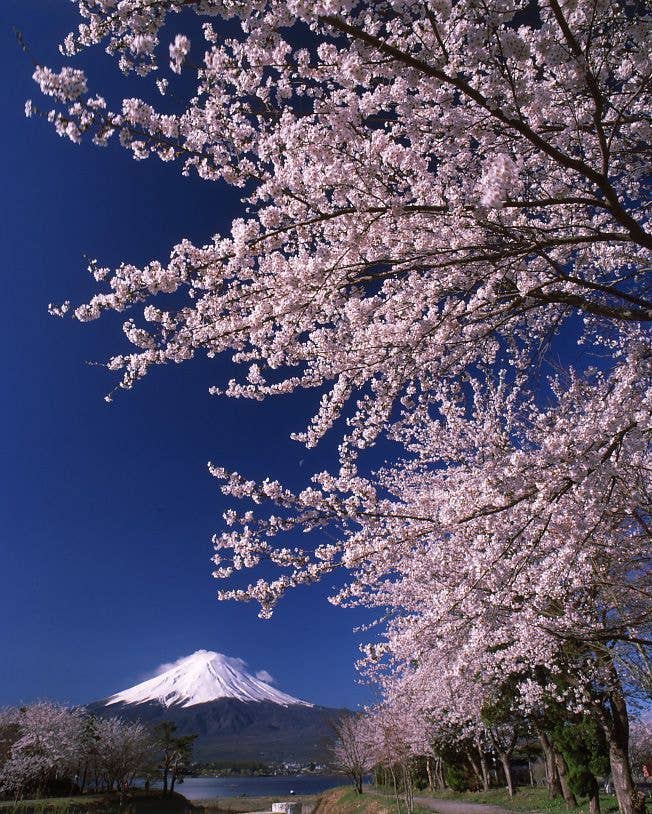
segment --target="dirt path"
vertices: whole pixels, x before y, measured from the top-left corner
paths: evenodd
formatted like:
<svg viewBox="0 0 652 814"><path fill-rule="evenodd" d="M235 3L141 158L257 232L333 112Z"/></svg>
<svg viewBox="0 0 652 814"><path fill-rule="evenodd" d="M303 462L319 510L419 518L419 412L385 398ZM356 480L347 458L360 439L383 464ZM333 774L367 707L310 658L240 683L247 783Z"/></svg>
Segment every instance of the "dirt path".
<svg viewBox="0 0 652 814"><path fill-rule="evenodd" d="M441 800L428 797L415 797L415 802L422 806L430 809L438 814L513 814L515 813L496 805L472 803L463 801L445 800Z"/></svg>

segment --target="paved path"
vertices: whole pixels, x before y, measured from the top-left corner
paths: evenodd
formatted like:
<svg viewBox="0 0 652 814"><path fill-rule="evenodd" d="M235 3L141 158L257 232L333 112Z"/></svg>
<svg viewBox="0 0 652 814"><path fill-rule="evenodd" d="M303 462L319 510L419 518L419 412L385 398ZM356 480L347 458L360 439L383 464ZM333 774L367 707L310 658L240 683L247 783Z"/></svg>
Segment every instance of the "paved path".
<svg viewBox="0 0 652 814"><path fill-rule="evenodd" d="M441 800L428 797L415 797L415 802L422 806L430 809L438 814L513 814L515 813L496 805L472 803L463 801L445 800Z"/></svg>

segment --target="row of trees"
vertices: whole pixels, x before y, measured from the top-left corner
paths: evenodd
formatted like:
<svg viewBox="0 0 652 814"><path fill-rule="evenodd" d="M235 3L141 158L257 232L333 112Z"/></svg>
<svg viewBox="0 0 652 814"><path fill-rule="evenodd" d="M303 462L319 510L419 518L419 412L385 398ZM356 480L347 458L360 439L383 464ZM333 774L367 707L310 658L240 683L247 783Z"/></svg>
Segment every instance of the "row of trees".
<svg viewBox="0 0 652 814"><path fill-rule="evenodd" d="M578 797L588 798L590 814L600 814L599 794L610 774L608 747L599 725L592 716L572 714L559 704L550 704L543 718L529 718L521 714L508 713L505 706L483 709L481 718L455 730L433 715L420 721L405 704L394 705L383 704L362 714L345 717L337 722L333 756L335 765L350 777L358 793L362 793L364 778L373 773L376 785L393 789L399 813L403 802L409 814L413 811L415 790L427 788L431 791L489 790L492 785L503 785L512 797L517 788L513 767L514 757L527 761L529 785L545 782L550 800L560 796L571 810L576 807ZM637 780L647 780L652 764L652 721L639 718L631 728L630 757Z"/></svg>
<svg viewBox="0 0 652 814"><path fill-rule="evenodd" d="M129 723L116 718L100 718L86 714L83 708L70 708L49 702L38 702L28 706L0 710L0 794L17 799L32 796L82 794L86 792L119 792L122 797L138 776L147 780L162 778L164 794L173 791L175 782L188 768L194 736L176 737L174 724L163 723L152 731L139 723Z"/></svg>
<svg viewBox="0 0 652 814"><path fill-rule="evenodd" d="M258 400L315 388L320 406L297 439L312 448L328 432L339 433L339 460L295 491L271 478L258 483L214 465L211 469L232 505L225 514L226 530L215 537L215 577L232 580L221 598L258 601L267 617L285 591L340 572L332 602L367 607L381 620L361 666L380 685L388 710L408 699L424 744L450 741L449 732L487 739L506 765L524 719L559 750L564 739L549 720L552 708L590 719L606 749L621 814L643 812L629 763L629 707L651 691L652 371L649 201L652 67L643 5L619 0L246 0L78 0L83 23L63 44L67 56L101 44L142 89L114 108L91 90L80 68L36 69L35 80L56 105L47 116L62 137L104 145L115 138L139 160L152 156L242 190L242 213L202 247L181 239L165 262L90 268L102 290L71 311L81 321L130 309L123 331L131 346L106 363L129 389L155 365L230 353L235 375L213 392ZM394 445L385 467L370 472L364 453L381 438ZM203 31L194 42L178 29L195 13ZM149 93L154 70L162 99ZM239 580L242 569L255 570L249 585ZM173 85L182 70L188 83Z"/></svg>

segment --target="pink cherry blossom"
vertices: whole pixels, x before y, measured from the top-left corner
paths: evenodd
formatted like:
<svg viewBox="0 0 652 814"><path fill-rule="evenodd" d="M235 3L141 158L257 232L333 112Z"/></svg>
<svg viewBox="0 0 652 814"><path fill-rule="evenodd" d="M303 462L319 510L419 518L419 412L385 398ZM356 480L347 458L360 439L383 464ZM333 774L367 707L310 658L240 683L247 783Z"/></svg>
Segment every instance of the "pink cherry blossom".
<svg viewBox="0 0 652 814"><path fill-rule="evenodd" d="M191 44L185 36L171 31L170 64L157 64L157 43L183 4L203 19L203 54L194 67L195 91L181 112L170 113L134 96L111 110L101 96L91 96L81 71L38 69L34 77L58 106L47 115L60 136L104 145L114 138L139 161L153 157L242 190L241 215L202 247L180 238L165 261L91 268L99 289L89 301L70 308L77 320L94 320L108 310L128 312L123 329L134 350L108 359L121 388L129 389L155 365L228 354L233 378L215 383L212 393L257 400L318 388L320 406L295 439L313 448L326 433L340 432L339 463L293 492L272 477L260 483L211 465L225 495L245 502L241 512L229 508L224 531L215 535L215 576L232 580L237 571L253 570L251 585L227 584L221 598L258 601L266 617L287 590L343 570L349 577L330 601L373 608L383 620L364 650L363 667L383 688L388 716L402 693L419 700L421 734L398 740L402 745L454 736L509 745L512 735L482 725L481 712L509 681L518 681L513 713L534 720L549 699L597 718L608 740L622 814L640 812L627 761L627 706L623 686L643 688L639 649L649 647L649 578L652 379L649 198L650 64L644 21L634 9L605 2L555 0L494 2L365 3L348 0L157 1L80 0L81 26L63 44L66 55L103 44L122 70L144 77L156 68L162 92L173 86ZM370 473L363 452L381 437L394 443L395 454L383 469ZM238 19L238 33L225 35L212 18ZM574 366L559 358L558 345L573 341ZM277 568L272 578L255 573L262 561ZM300 531L306 545L288 543L284 535ZM432 710L440 711L441 725L432 730Z"/></svg>

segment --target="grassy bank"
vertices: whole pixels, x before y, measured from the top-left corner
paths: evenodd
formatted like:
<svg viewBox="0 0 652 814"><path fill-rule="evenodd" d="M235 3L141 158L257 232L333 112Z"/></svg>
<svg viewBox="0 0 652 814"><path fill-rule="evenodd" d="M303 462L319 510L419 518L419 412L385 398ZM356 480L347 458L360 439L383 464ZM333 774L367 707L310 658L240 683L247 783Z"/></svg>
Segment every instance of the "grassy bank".
<svg viewBox="0 0 652 814"><path fill-rule="evenodd" d="M351 787L333 789L321 795L319 802L313 814L405 814L405 805L402 801L400 813L398 810L394 796L376 793L373 788L365 787L365 793L360 795ZM416 804L414 808L414 814L433 814L432 810Z"/></svg>
<svg viewBox="0 0 652 814"><path fill-rule="evenodd" d="M574 809L569 809L560 797L549 801L547 794L547 789L541 788L521 787L512 799L505 789L492 789L487 792L470 792L458 793L449 791L428 793L419 791L420 796L428 796L437 799L445 799L497 805L515 812L527 812L539 814L588 814L588 800L578 798L578 807ZM614 796L603 795L600 799L602 814L611 814L619 810Z"/></svg>
<svg viewBox="0 0 652 814"><path fill-rule="evenodd" d="M8 801L0 802L0 811L4 814L11 812L18 814L62 814L77 814L77 812L100 812L107 809L111 804L104 796L89 796L82 797L50 798L17 801L16 803Z"/></svg>
<svg viewBox="0 0 652 814"><path fill-rule="evenodd" d="M241 797L191 801L178 794L164 799L159 792L136 791L127 796L124 807L120 808L118 795L85 795L81 797L54 798L22 801L18 803L0 802L0 814L244 814L248 812L269 811L273 803L289 797ZM303 803L303 814L399 814L393 796L370 790L360 796L350 787L329 790L318 796L292 796L292 801ZM418 796L450 800L497 805L511 811L532 814L572 814L561 799L548 800L546 789L523 787L511 800L504 789L493 789L488 792L439 792L431 794L419 791ZM601 801L601 814L613 814L618 811L614 796L602 796ZM572 810L573 814L588 814L588 801L580 799L578 808ZM416 805L415 814L433 814L432 810ZM652 801L648 801L648 811L652 814ZM403 805L401 814L406 811Z"/></svg>
<svg viewBox="0 0 652 814"><path fill-rule="evenodd" d="M290 799L303 804L303 814L312 814L319 800L318 795L285 797L247 797L225 798L195 801L189 801L180 794L175 794L171 797L162 797L160 792L134 791L127 796L124 807L120 808L118 795L112 794L26 800L17 803L9 802L0 802L0 814L242 814L246 812L269 811L274 802Z"/></svg>
<svg viewBox="0 0 652 814"><path fill-rule="evenodd" d="M197 808L178 793L165 798L158 792L133 791L126 796L123 807L120 807L120 799L118 794L87 795L59 798L49 798L20 801L16 803L9 801L0 802L0 814L191 814L191 812L201 812L202 808Z"/></svg>
<svg viewBox="0 0 652 814"><path fill-rule="evenodd" d="M336 788L322 794L314 814L396 814L389 801L376 795L366 793L362 795L357 794L353 788Z"/></svg>

